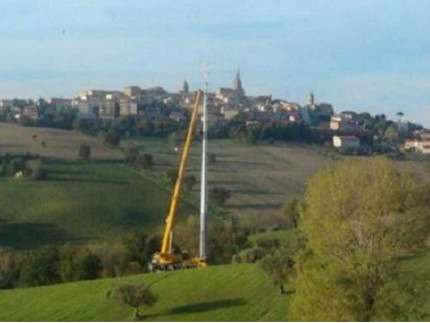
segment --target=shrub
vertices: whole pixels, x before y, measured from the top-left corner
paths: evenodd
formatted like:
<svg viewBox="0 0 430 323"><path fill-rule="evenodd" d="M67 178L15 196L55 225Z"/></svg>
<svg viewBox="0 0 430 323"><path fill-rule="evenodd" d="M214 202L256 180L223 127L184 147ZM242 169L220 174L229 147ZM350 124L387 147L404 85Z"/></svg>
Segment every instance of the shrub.
<svg viewBox="0 0 430 323"><path fill-rule="evenodd" d="M79 150L79 158L83 160L88 160L90 158L91 152L91 147L88 145L80 145Z"/></svg>
<svg viewBox="0 0 430 323"><path fill-rule="evenodd" d="M109 145L114 146L118 146L120 143L120 136L118 132L114 129L111 129L107 131L104 136L104 142Z"/></svg>
<svg viewBox="0 0 430 323"><path fill-rule="evenodd" d="M47 175L47 171L46 170L43 166L42 162L39 158L35 160L31 160L26 163L25 168L25 172L26 178L27 178L31 180L40 180L45 179Z"/></svg>
<svg viewBox="0 0 430 323"><path fill-rule="evenodd" d="M225 206L226 202L231 196L231 195L230 191L224 188L215 188L217 187L210 189L209 194L209 199L213 201L221 206Z"/></svg>

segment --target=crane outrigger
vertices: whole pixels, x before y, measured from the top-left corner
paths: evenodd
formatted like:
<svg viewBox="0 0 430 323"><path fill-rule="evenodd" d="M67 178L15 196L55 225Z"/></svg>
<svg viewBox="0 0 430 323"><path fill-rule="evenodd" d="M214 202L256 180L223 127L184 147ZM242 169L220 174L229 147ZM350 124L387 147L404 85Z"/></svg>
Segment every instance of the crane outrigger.
<svg viewBox="0 0 430 323"><path fill-rule="evenodd" d="M201 90L198 90L196 96L189 125L188 128L184 145L181 156L179 168L172 196L164 230L161 247L160 251L153 255L150 265L150 270L170 270L186 268L206 267L206 258L201 256L185 260L182 255L173 252L173 230L174 222L177 212L181 189L191 144L193 138L198 116L199 105L203 94Z"/></svg>

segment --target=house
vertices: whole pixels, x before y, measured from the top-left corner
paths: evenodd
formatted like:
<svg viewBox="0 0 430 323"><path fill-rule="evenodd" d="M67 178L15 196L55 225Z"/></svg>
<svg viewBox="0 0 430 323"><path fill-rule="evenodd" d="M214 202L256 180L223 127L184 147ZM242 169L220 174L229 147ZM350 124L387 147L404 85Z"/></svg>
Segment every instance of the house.
<svg viewBox="0 0 430 323"><path fill-rule="evenodd" d="M138 105L136 100L128 97L123 97L125 98L120 98L119 103L119 112L120 116L124 116L135 115L138 113Z"/></svg>
<svg viewBox="0 0 430 323"><path fill-rule="evenodd" d="M360 140L358 137L354 136L333 136L332 141L334 147L339 148L359 148L360 146Z"/></svg>
<svg viewBox="0 0 430 323"><path fill-rule="evenodd" d="M430 154L430 140L420 140L414 139L416 140L406 140L404 146L405 149L409 150L413 150L417 152L419 152L423 154Z"/></svg>
<svg viewBox="0 0 430 323"><path fill-rule="evenodd" d="M185 114L181 111L172 111L169 115L169 119L173 120L177 122L185 121L187 118Z"/></svg>
<svg viewBox="0 0 430 323"><path fill-rule="evenodd" d="M330 129L333 130L341 130L354 131L358 129L358 127L357 123L347 116L346 116L342 114L338 114L340 115L335 115L331 116L330 121Z"/></svg>

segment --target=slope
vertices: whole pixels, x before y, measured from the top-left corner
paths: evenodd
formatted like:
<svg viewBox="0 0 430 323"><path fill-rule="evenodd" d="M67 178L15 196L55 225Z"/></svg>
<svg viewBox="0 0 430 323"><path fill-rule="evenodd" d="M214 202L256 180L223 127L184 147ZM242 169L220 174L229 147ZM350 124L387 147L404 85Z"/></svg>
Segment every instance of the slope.
<svg viewBox="0 0 430 323"><path fill-rule="evenodd" d="M106 298L106 293L112 288L127 282L143 282L150 283L154 291L159 296L159 302L153 307L145 311L147 321L277 321L286 320L288 297L284 296L279 296L263 272L255 265L247 264L243 265L217 266L206 268L164 273L148 274L112 279L72 283L54 286L6 291L0 291L0 321L122 321L131 319L131 310Z"/></svg>
<svg viewBox="0 0 430 323"><path fill-rule="evenodd" d="M170 193L122 166L112 162L79 162L56 160L45 164L48 170L48 179L41 181L23 181L12 179L6 179L0 180L0 207L2 211L0 226L0 246L5 247L12 247L18 249L27 249L49 244L74 243L88 242L99 238L115 236L125 230L136 229L151 231L157 226L163 223L170 198ZM180 213L185 214L196 212L195 208L189 204L181 203Z"/></svg>

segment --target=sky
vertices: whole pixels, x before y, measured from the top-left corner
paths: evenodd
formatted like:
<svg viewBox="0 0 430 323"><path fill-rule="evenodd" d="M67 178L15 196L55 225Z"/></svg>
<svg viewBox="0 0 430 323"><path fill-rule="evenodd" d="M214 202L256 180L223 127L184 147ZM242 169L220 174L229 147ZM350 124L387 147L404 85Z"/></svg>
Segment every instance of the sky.
<svg viewBox="0 0 430 323"><path fill-rule="evenodd" d="M244 88L248 95L267 95L303 104L311 90L314 94L317 102L327 102L333 104L335 111L354 110L359 112L384 113L393 118L398 111L404 112L405 119L430 126L430 0L240 0L199 0L0 0L0 42L0 98L72 97L84 89L122 89L129 84L143 87L162 86L171 91L178 91L186 78L193 90L203 86L202 62L210 63L209 85L212 90L222 86L231 86L236 70L240 68Z"/></svg>

